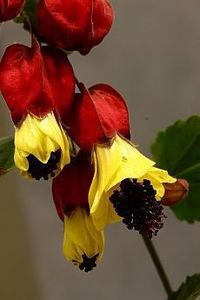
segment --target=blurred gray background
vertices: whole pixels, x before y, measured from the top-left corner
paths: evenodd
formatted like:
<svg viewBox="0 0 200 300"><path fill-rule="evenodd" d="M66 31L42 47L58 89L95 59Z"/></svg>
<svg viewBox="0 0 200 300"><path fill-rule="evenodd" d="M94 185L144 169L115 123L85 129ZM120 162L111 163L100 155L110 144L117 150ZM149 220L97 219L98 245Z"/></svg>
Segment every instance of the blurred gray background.
<svg viewBox="0 0 200 300"><path fill-rule="evenodd" d="M200 112L200 2L196 0L112 0L117 17L111 32L100 46L96 48L85 58L76 53L70 56L77 77L89 86L101 82L107 82L120 91L128 103L131 117L133 140L140 146L144 153L149 154L149 146L158 131L177 120ZM18 175L18 171L14 171L0 179L0 236L1 240L0 261L0 299L9 300L72 300L93 299L116 300L120 299L155 300L166 299L165 293L142 240L136 232L129 232L119 224L108 228L106 235L106 247L103 261L93 272L86 274L77 269L62 257L62 225L56 214L52 200L50 183L26 181ZM154 241L175 290L187 275L200 271L200 226L178 222L170 211L166 210L168 216L164 228ZM17 25L7 22L1 26L1 51L12 42L19 42L30 44L30 37ZM0 101L0 137L14 132L5 103Z"/></svg>

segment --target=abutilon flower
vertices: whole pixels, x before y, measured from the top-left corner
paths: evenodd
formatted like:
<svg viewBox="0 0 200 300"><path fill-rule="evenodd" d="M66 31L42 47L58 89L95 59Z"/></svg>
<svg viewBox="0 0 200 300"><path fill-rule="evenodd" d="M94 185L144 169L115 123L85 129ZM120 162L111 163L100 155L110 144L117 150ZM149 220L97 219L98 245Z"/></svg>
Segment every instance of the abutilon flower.
<svg viewBox="0 0 200 300"><path fill-rule="evenodd" d="M63 127L62 123L67 126L66 120L73 100L75 87L75 80L72 68L66 56L62 51L47 47L40 47L37 41L34 38L32 48L19 44L12 45L7 48L0 64L0 89L7 104L10 110L13 121L15 125L15 152L14 157L15 163L25 177L32 177L39 180L41 178L48 179L49 176L55 176L66 164L70 162L70 140L66 132Z"/></svg>
<svg viewBox="0 0 200 300"><path fill-rule="evenodd" d="M13 19L14 18L19 14L23 7L25 0L0 0L0 22L1 22Z"/></svg>
<svg viewBox="0 0 200 300"><path fill-rule="evenodd" d="M149 236L156 235L158 231L162 226L164 217L163 209L159 201L164 196L165 190L164 183L173 183L177 180L169 175L166 171L154 167L155 163L140 153L135 145L130 142L129 137L129 119L127 107L122 97L112 88L105 84L101 84L91 87L88 91L81 83L79 85L81 93L76 95L73 116L70 126L70 133L75 142L85 151L91 151L91 160L93 164L94 174L88 193L90 210L90 214L93 220L95 227L99 230L103 230L108 223L113 223L121 220L126 224L129 229L133 228L141 233Z"/></svg>
<svg viewBox="0 0 200 300"><path fill-rule="evenodd" d="M112 25L114 14L109 0L73 0L68 1L64 0L40 0L38 8L38 26L40 35L53 45L60 48L63 48L69 51L77 50L82 54L86 54L95 46L99 44L108 33Z"/></svg>
<svg viewBox="0 0 200 300"><path fill-rule="evenodd" d="M106 223L112 223L118 221L120 216L129 229L133 228L141 233L149 236L156 235L158 231L162 226L162 219L164 216L160 202L157 202L164 196L165 190L163 183L172 183L177 180L168 175L167 171L162 170L154 167L154 162L147 158L138 151L134 144L118 134L114 137L110 146L104 145L95 145L92 155L94 163L95 174L92 181L89 193L90 212L93 218L94 224L99 230L105 227Z"/></svg>
<svg viewBox="0 0 200 300"><path fill-rule="evenodd" d="M53 180L53 196L58 214L64 223L64 228L63 251L65 258L71 261L81 269L87 272L93 269L96 265L96 261L101 259L104 247L104 238L103 231L98 231L95 227L89 212L88 193L89 188L93 175L93 170L91 167L90 156L81 150L76 158L72 158L71 164L65 166L61 173Z"/></svg>

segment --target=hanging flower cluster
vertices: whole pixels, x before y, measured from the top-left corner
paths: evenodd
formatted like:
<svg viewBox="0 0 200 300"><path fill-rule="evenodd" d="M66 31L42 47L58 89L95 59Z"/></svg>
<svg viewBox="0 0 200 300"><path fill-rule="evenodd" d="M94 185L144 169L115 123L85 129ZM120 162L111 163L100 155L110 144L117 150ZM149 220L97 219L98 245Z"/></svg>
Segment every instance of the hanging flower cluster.
<svg viewBox="0 0 200 300"><path fill-rule="evenodd" d="M114 14L110 2L106 0L40 0L37 9L37 20L38 26L36 32L32 37L32 45L29 47L19 44L12 45L7 48L0 63L0 90L10 110L15 127L15 151L14 158L16 166L24 177L31 178L38 180L54 177L52 187L53 197L58 214L64 225L63 251L66 258L71 261L81 269L87 272L93 269L102 256L104 248L104 230L108 224L122 221L128 229L133 229L151 238L163 226L164 214L160 199L166 204L173 197L173 203L185 196L186 190L182 183L169 175L167 171L156 168L154 162L140 153L137 146L130 141L130 133L129 116L126 103L120 94L107 84L96 84L88 89L76 79L72 67L64 50L71 51L77 51L85 55L107 35L112 25ZM8 1L0 0L0 10L1 22L16 16L22 8L24 2L17 0ZM46 42L45 46L40 44L41 38ZM77 85L79 92L74 91Z"/></svg>

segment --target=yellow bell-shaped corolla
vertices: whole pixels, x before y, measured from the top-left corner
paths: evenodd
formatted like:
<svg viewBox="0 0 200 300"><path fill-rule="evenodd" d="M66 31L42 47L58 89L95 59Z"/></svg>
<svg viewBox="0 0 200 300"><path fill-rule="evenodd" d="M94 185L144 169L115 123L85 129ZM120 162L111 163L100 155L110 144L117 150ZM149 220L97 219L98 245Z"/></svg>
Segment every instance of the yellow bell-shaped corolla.
<svg viewBox="0 0 200 300"><path fill-rule="evenodd" d="M107 224L116 222L122 220L121 215L116 212L110 199L114 191L119 190L121 182L126 179L135 179L142 184L144 180L150 182L153 190L153 195L156 200L160 200L164 194L164 188L163 183L172 183L176 181L176 179L170 176L168 172L154 167L154 162L143 155L138 151L135 145L120 135L116 135L113 139L110 144L105 144L95 145L92 154L92 158L93 160L95 173L91 185L89 192L89 197L90 213L95 226L98 230L102 230Z"/></svg>
<svg viewBox="0 0 200 300"><path fill-rule="evenodd" d="M76 265L78 265L80 269L86 272L91 271L96 265L96 261L101 259L103 253L104 245L104 236L103 231L98 231L94 225L91 217L88 213L84 208L77 207L75 210L73 210L70 216L64 216L64 229L63 252L67 260L72 261Z"/></svg>
<svg viewBox="0 0 200 300"><path fill-rule="evenodd" d="M15 149L14 160L17 168L21 169L21 174L25 177L39 179L41 178L48 179L49 176L53 177L61 171L65 165L70 162L70 149L71 145L69 137L62 127L62 126L56 119L52 111L43 118L39 118L31 114L27 114L24 120L15 129Z"/></svg>

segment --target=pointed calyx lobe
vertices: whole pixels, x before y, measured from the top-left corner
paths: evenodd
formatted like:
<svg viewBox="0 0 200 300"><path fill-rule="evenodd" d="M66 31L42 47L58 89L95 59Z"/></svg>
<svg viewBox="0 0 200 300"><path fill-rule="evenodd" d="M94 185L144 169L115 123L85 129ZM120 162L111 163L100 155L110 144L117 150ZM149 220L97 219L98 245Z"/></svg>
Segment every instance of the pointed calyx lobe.
<svg viewBox="0 0 200 300"><path fill-rule="evenodd" d="M89 209L88 198L88 193L93 176L93 169L90 160L90 156L84 152L80 151L77 157L72 159L70 164L65 166L62 172L53 180L53 184L52 188L54 201L59 217L63 220L65 215L69 217L73 211L78 207L84 208L88 213Z"/></svg>
<svg viewBox="0 0 200 300"><path fill-rule="evenodd" d="M89 152L95 144L100 144L108 142L118 133L119 133L129 139L130 137L129 116L127 107L125 101L119 93L107 84L100 84L93 86L87 90L82 83L78 85L81 90L81 94L76 94L73 110L71 114L72 118L70 122L70 133L75 142L83 149Z"/></svg>
<svg viewBox="0 0 200 300"><path fill-rule="evenodd" d="M1 22L13 19L14 18L19 14L23 7L25 0L0 0L0 22Z"/></svg>
<svg viewBox="0 0 200 300"><path fill-rule="evenodd" d="M188 195L189 189L189 183L184 179L177 179L177 181L173 183L165 183L164 185L165 189L165 193L164 196L161 201L163 205L170 206L174 205L178 203L182 200Z"/></svg>
<svg viewBox="0 0 200 300"><path fill-rule="evenodd" d="M38 18L39 32L48 42L57 47L63 48L69 51L77 50L82 54L87 54L91 49L91 48L100 43L110 30L113 20L113 11L109 1L107 0L56 0L40 0L38 8Z"/></svg>
<svg viewBox="0 0 200 300"><path fill-rule="evenodd" d="M72 103L75 87L75 82L73 70L66 56L62 51L48 47L40 47L37 41L33 38L33 44L31 48L20 44L16 44L12 45L7 48L0 64L0 89L12 115L13 123L18 124L29 112L39 118L43 118L47 114L52 111L62 120L66 120L70 108Z"/></svg>

